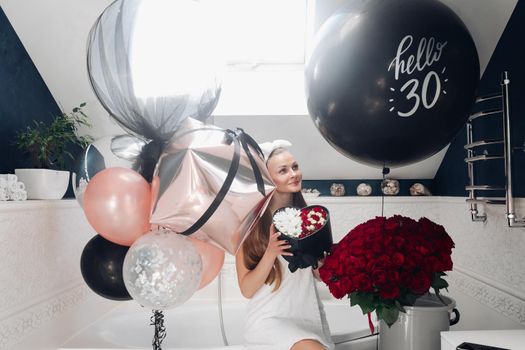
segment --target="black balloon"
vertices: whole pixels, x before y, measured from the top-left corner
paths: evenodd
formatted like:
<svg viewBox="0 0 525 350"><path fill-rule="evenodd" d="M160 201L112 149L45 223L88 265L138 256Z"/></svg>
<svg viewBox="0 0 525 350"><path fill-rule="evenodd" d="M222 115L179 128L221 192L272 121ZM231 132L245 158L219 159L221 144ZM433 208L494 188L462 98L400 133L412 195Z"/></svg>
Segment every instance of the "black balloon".
<svg viewBox="0 0 525 350"><path fill-rule="evenodd" d="M132 300L124 284L122 271L124 259L129 247L119 245L109 241L98 235L90 240L86 245L81 256L80 266L82 275L87 285L97 294L105 298L113 300Z"/></svg>
<svg viewBox="0 0 525 350"><path fill-rule="evenodd" d="M77 160L76 168L76 172L72 174L72 182L75 196L80 205L83 207L83 196L88 184L97 173L107 168L114 167L122 167L134 170L142 174L145 168L143 158L149 155L144 152L146 142L130 135L109 135L96 140L88 146Z"/></svg>
<svg viewBox="0 0 525 350"><path fill-rule="evenodd" d="M315 46L305 68L307 103L310 114L320 132L333 147L351 159L373 166L401 166L422 160L436 153L447 145L464 124L474 99L476 87L479 80L479 61L474 43L467 29L457 15L445 5L435 0L363 0L355 1L333 14L322 26L317 34Z"/></svg>

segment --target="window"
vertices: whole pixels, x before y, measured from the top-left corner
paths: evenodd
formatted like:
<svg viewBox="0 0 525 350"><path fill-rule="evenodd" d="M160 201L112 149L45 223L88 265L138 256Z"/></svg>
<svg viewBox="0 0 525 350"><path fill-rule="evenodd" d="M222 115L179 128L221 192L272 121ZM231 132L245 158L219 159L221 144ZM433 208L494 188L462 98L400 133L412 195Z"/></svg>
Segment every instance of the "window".
<svg viewBox="0 0 525 350"><path fill-rule="evenodd" d="M307 50L312 36L315 0L200 0L201 4L206 6L225 42L223 55L228 66L222 77L222 90L219 102L213 113L214 117L227 116L298 115L307 115L304 93L304 78L303 69Z"/></svg>
<svg viewBox="0 0 525 350"><path fill-rule="evenodd" d="M230 69L256 69L264 65L304 65L306 44L308 33L309 0L201 0L201 3L208 7L223 32L225 40L225 58Z"/></svg>

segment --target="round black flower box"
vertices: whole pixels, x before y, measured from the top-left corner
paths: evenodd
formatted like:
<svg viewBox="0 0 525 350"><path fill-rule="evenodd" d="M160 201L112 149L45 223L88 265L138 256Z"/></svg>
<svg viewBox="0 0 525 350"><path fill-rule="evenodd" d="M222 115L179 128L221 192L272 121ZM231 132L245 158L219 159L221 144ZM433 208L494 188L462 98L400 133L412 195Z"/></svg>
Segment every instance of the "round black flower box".
<svg viewBox="0 0 525 350"><path fill-rule="evenodd" d="M314 208L320 208L326 212L326 221L322 227L305 237L299 238L289 236L283 233L279 237L280 240L287 240L292 247L287 251L293 253L293 256L283 256L284 259L289 262L288 268L292 272L296 271L299 268L306 268L312 266L313 268L317 268L318 260L323 259L326 251L327 254L330 250L333 243L329 213L326 207L318 205L312 205L301 209L299 208L294 208L303 212L308 211ZM284 207L278 209L274 212L274 216L277 213L291 207Z"/></svg>

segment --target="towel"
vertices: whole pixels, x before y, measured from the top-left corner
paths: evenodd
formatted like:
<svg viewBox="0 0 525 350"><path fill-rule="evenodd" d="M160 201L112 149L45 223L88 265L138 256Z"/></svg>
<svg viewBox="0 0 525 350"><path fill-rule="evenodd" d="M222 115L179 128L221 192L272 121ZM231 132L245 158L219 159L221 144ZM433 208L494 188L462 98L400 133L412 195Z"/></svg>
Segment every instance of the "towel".
<svg viewBox="0 0 525 350"><path fill-rule="evenodd" d="M18 191L10 192L9 195L10 199L16 201L27 200L27 193L25 190L22 190Z"/></svg>
<svg viewBox="0 0 525 350"><path fill-rule="evenodd" d="M276 292L272 292L273 286L264 284L249 301L244 331L245 345L248 350L284 350L289 349L297 342L304 339L313 339L318 341L327 349L333 349L334 345L331 340L330 333L323 306L318 294L315 284L312 268L301 269L291 273L286 267L286 261L280 256L279 260L283 274L283 279L279 288Z"/></svg>
<svg viewBox="0 0 525 350"><path fill-rule="evenodd" d="M0 201L6 201L10 198L9 197L7 193L7 189L4 187L0 185Z"/></svg>
<svg viewBox="0 0 525 350"><path fill-rule="evenodd" d="M263 153L265 160L268 160L269 155L276 149L279 148L288 148L292 146L291 142L284 140L280 139L276 139L276 140L270 142L266 142L259 144L259 146Z"/></svg>
<svg viewBox="0 0 525 350"><path fill-rule="evenodd" d="M17 181L17 176L13 174L0 174L0 200L4 201L11 200L27 200L27 193L25 189L25 185L21 182Z"/></svg>

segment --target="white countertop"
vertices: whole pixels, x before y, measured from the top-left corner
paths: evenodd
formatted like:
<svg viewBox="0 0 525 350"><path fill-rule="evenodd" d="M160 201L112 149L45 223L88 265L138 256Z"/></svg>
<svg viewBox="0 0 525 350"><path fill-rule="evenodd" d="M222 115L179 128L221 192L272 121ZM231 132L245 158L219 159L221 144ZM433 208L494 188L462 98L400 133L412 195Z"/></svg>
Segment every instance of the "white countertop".
<svg viewBox="0 0 525 350"><path fill-rule="evenodd" d="M441 350L455 350L458 345L464 342L468 342L491 346L506 348L514 350L525 350L525 329L523 330L494 330L472 331L455 331L441 332Z"/></svg>

